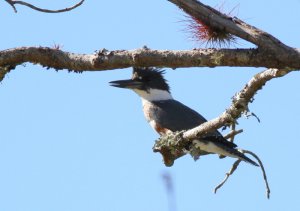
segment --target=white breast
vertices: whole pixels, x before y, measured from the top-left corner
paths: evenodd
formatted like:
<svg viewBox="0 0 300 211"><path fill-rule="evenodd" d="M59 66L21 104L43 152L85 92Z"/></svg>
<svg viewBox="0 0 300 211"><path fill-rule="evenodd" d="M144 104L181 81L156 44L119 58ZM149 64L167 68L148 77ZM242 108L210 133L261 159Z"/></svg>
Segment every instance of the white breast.
<svg viewBox="0 0 300 211"><path fill-rule="evenodd" d="M155 122L154 119L157 119L155 115L156 115L154 107L155 105L151 102L142 98L142 103L143 107L144 115L146 119L152 128L161 135L163 135L167 133L171 132L171 131L167 129L162 127Z"/></svg>

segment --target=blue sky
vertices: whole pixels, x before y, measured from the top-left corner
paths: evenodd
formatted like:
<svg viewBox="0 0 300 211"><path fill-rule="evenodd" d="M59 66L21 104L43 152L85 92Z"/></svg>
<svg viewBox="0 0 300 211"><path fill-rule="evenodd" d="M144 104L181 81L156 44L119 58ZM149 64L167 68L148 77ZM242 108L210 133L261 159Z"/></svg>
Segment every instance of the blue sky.
<svg viewBox="0 0 300 211"><path fill-rule="evenodd" d="M260 169L244 163L241 164L236 172L216 195L211 190L220 182L234 161L230 158L220 160L214 155L202 157L195 163L188 155L176 161L174 167L168 168L163 165L160 155L152 152L153 143L158 136L145 121L141 109L140 99L132 92L108 86L108 81L130 78L131 69L76 74L63 71L47 70L37 65L25 64L12 71L1 84L0 93L1 104L0 175L0 211L38 211L127 210L164 211L169 210L167 192L161 175L166 173L171 175L174 187L177 211L190 210L296 210L299 206L298 199L300 192L298 158L300 144L299 126L300 118L299 73L295 72L282 78L271 81L264 89L257 94L249 109L261 118L261 124L254 118L240 119L238 127L244 129L244 133L236 137L236 143L242 148L251 150L258 154L264 162L271 188L271 199L267 201ZM2 29L0 47L4 49L22 46L52 46L57 43L63 46L63 50L79 53L92 53L96 50L104 48L111 50L120 49L135 49L146 45L152 49L189 49L201 46L189 40L183 23L184 15L179 9L167 1L158 0L146 1L87 1L81 7L71 12L62 14L44 14L19 6L16 15L4 1L0 3L1 10L0 17ZM175 70L167 69L166 77L171 85L173 96L201 113L209 119L216 117L230 105L230 99L252 76L264 68L225 68L184 68ZM292 0L285 3L278 1L225 1L224 7L230 10L237 5L236 16L272 34L287 44L296 47L300 46L300 32L298 28L300 17L300 0ZM47 1L30 1L38 6L52 8L63 8L75 2ZM220 5L222 1L207 1L211 6ZM242 48L254 47L244 42L240 42Z"/></svg>

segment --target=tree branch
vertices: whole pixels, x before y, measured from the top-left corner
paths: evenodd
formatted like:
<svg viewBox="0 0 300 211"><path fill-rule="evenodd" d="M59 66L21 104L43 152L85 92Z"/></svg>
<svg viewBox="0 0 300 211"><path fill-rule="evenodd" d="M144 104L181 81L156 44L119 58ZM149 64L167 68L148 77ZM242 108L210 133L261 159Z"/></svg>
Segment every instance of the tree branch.
<svg viewBox="0 0 300 211"><path fill-rule="evenodd" d="M127 50L121 50L109 51L105 49L99 51L93 54L79 54L67 52L55 48L39 47L19 47L21 48L16 48L0 51L0 67L12 67L5 69L10 70L19 65L28 62L41 65L48 68L53 68L57 70L65 69L76 72L89 71L97 71L131 67L134 66L153 66L174 68L185 67L205 67L228 66L261 67L268 67L283 68L287 66L297 69L300 69L300 59L295 61L288 60L283 63L277 60L270 54L261 52L257 49L199 49L179 51L163 50L151 50L147 48L125 51Z"/></svg>
<svg viewBox="0 0 300 211"><path fill-rule="evenodd" d="M250 42L256 45L265 51L269 51L276 55L276 60L283 61L289 58L299 59L299 51L284 44L273 36L255 27L250 25L235 17L230 17L224 14L209 6L205 5L200 2L196 0L168 0L183 10L188 14L193 17L200 20L204 23L216 29L224 30L231 34L241 38Z"/></svg>
<svg viewBox="0 0 300 211"><path fill-rule="evenodd" d="M5 0L7 3L11 5L14 10L15 13L17 13L17 9L16 9L15 5L18 4L29 7L30 8L37 11L47 13L60 13L70 11L80 6L85 0L82 0L76 4L70 7L63 9L55 10L43 9L35 6L29 3L22 1L6 0Z"/></svg>
<svg viewBox="0 0 300 211"><path fill-rule="evenodd" d="M204 135L209 132L220 128L223 126L227 126L235 123L238 118L243 114L249 112L248 105L252 101L254 96L258 90L262 89L266 82L274 78L281 77L294 70L286 69L268 69L255 75L245 86L242 90L233 97L232 103L228 109L222 114L218 117L214 119L204 123L197 127L186 131L182 131L178 133L172 134L168 134L167 136L163 136L157 140L153 148L154 152L160 152L162 155L166 166L172 166L175 160L180 157L184 155L187 147L188 146L191 152L191 155L196 159L202 155L208 154L200 150L191 144L193 139L198 138Z"/></svg>
<svg viewBox="0 0 300 211"><path fill-rule="evenodd" d="M231 168L225 175L225 177L221 183L217 185L214 189L214 193L216 194L217 190L222 187L233 173L234 173L241 161L241 159L240 161L239 159L235 161Z"/></svg>
<svg viewBox="0 0 300 211"><path fill-rule="evenodd" d="M261 89L265 84L265 83L274 78L282 77L292 71L294 71L290 69L268 69L255 75L245 86L241 91L234 96L231 106L221 115L217 118L205 123L200 126L195 128L188 131L183 134L183 138L188 139L193 139L200 136L204 134L204 132L208 132L219 128L225 125L229 125L237 119L244 113L249 111L248 105L252 100L257 91Z"/></svg>

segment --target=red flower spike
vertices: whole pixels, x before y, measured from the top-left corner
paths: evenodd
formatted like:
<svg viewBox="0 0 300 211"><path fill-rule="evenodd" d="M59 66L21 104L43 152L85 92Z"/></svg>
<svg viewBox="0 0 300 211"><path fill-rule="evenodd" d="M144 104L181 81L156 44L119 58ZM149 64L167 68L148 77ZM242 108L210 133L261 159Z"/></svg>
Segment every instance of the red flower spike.
<svg viewBox="0 0 300 211"><path fill-rule="evenodd" d="M188 23L187 25L187 29L190 34L191 34L190 38L195 41L200 43L201 45L206 44L205 46L216 47L228 47L232 44L236 44L236 40L235 36L231 34L224 30L218 29L220 28L215 28L194 17L187 14L186 16L187 18L186 22ZM227 16L231 16L230 15L236 7L234 7ZM220 11L223 7L223 3L218 9Z"/></svg>

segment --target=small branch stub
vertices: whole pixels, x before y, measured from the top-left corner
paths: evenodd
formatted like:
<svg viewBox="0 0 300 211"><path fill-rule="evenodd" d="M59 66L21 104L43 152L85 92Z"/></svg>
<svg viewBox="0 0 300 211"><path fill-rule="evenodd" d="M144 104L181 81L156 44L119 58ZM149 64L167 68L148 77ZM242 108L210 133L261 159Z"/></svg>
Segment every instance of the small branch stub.
<svg viewBox="0 0 300 211"><path fill-rule="evenodd" d="M182 132L177 132L169 134L162 136L156 141L155 140L155 144L153 147L153 151L156 152L160 152L163 158L164 164L169 167L173 165L175 160L180 157L186 154L184 151L185 148L190 145L189 141L187 141L182 138L182 133L185 131L180 131Z"/></svg>

